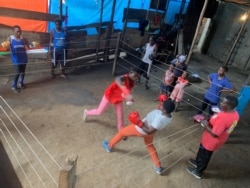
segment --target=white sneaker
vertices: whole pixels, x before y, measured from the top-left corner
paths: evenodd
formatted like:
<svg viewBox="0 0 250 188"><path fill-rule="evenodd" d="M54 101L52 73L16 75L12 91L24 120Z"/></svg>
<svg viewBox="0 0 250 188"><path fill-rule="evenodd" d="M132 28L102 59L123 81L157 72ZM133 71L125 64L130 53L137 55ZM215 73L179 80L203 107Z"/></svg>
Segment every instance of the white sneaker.
<svg viewBox="0 0 250 188"><path fill-rule="evenodd" d="M83 113L83 119L85 123L87 120L87 109L85 109Z"/></svg>

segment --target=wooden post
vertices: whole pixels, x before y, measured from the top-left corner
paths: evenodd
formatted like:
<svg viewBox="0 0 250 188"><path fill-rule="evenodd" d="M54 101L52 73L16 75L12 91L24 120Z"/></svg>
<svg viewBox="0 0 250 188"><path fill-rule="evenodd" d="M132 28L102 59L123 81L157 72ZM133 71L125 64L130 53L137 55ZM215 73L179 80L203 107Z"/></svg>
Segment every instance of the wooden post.
<svg viewBox="0 0 250 188"><path fill-rule="evenodd" d="M104 0L101 0L101 6L100 10L101 8L100 13L100 21L98 29L98 32L96 44L96 63L98 61L99 57L98 56L100 44L100 38L101 32L102 22L103 10Z"/></svg>
<svg viewBox="0 0 250 188"><path fill-rule="evenodd" d="M62 0L60 0L59 10L60 14L59 13L59 18L62 19Z"/></svg>
<svg viewBox="0 0 250 188"><path fill-rule="evenodd" d="M124 38L126 33L127 21L128 23L127 18L128 14L130 5L130 0L128 0L128 3L126 12L123 26L123 32L121 38L122 41L124 41Z"/></svg>
<svg viewBox="0 0 250 188"><path fill-rule="evenodd" d="M114 11L115 13L116 0L113 0L113 4L112 9L110 21L108 28L106 40L106 43L104 53L104 62L106 62L108 60L109 50L110 45L111 35L113 31L112 28L113 30Z"/></svg>
<svg viewBox="0 0 250 188"><path fill-rule="evenodd" d="M186 64L188 64L192 54L195 42L198 35L200 26L204 15L207 7L208 3L209 0L205 0L201 13L199 19L196 29L196 31L192 42L188 56L186 60Z"/></svg>
<svg viewBox="0 0 250 188"><path fill-rule="evenodd" d="M113 64L112 75L116 74L115 73L117 61L119 54L119 47L121 34L120 31L117 36L116 46L115 51L115 56Z"/></svg>
<svg viewBox="0 0 250 188"><path fill-rule="evenodd" d="M66 162L60 171L59 179L59 183L58 188L74 188L75 186L76 173L77 155L73 154L67 155Z"/></svg>

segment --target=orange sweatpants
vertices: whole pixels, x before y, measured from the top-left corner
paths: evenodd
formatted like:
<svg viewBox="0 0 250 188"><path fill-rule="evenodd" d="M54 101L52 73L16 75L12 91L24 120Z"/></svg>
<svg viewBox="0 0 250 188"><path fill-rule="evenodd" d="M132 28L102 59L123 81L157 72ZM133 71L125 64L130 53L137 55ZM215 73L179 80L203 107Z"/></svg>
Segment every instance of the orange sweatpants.
<svg viewBox="0 0 250 188"><path fill-rule="evenodd" d="M131 124L120 130L109 142L109 146L111 149L115 147L115 145L121 141L123 137L127 137L134 136L142 137L144 138L144 142L148 151L155 166L156 167L158 168L161 167L161 166L157 152L153 144L153 140L155 135L156 134L144 135L137 131L137 130L134 124Z"/></svg>

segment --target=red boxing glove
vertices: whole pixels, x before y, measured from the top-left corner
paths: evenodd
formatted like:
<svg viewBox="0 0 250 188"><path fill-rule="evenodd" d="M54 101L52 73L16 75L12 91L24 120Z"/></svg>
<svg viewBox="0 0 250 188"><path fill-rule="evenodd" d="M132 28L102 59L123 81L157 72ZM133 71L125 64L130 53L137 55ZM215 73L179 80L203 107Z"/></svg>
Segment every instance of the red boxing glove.
<svg viewBox="0 0 250 188"><path fill-rule="evenodd" d="M134 124L140 127L142 127L144 124L140 117L139 113L136 111L134 111L130 113L128 117L129 121Z"/></svg>
<svg viewBox="0 0 250 188"><path fill-rule="evenodd" d="M158 98L159 102L163 102L167 100L169 98L164 94L162 94L158 96Z"/></svg>

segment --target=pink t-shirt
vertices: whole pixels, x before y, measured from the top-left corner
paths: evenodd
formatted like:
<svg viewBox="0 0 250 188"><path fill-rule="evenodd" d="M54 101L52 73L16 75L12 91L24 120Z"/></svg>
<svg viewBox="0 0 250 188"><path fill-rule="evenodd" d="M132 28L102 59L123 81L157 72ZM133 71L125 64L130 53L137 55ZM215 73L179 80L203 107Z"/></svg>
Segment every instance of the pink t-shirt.
<svg viewBox="0 0 250 188"><path fill-rule="evenodd" d="M212 128L212 132L219 137L217 138L212 137L210 133L206 130L204 131L202 136L201 143L207 150L212 151L218 150L227 140L230 134L234 129L236 126L239 119L239 115L237 111L235 110L232 112L225 112L223 111L216 114L211 117L209 123Z"/></svg>
<svg viewBox="0 0 250 188"><path fill-rule="evenodd" d="M169 70L168 69L165 73L164 80L165 85L171 85L173 83L174 77L174 73Z"/></svg>

